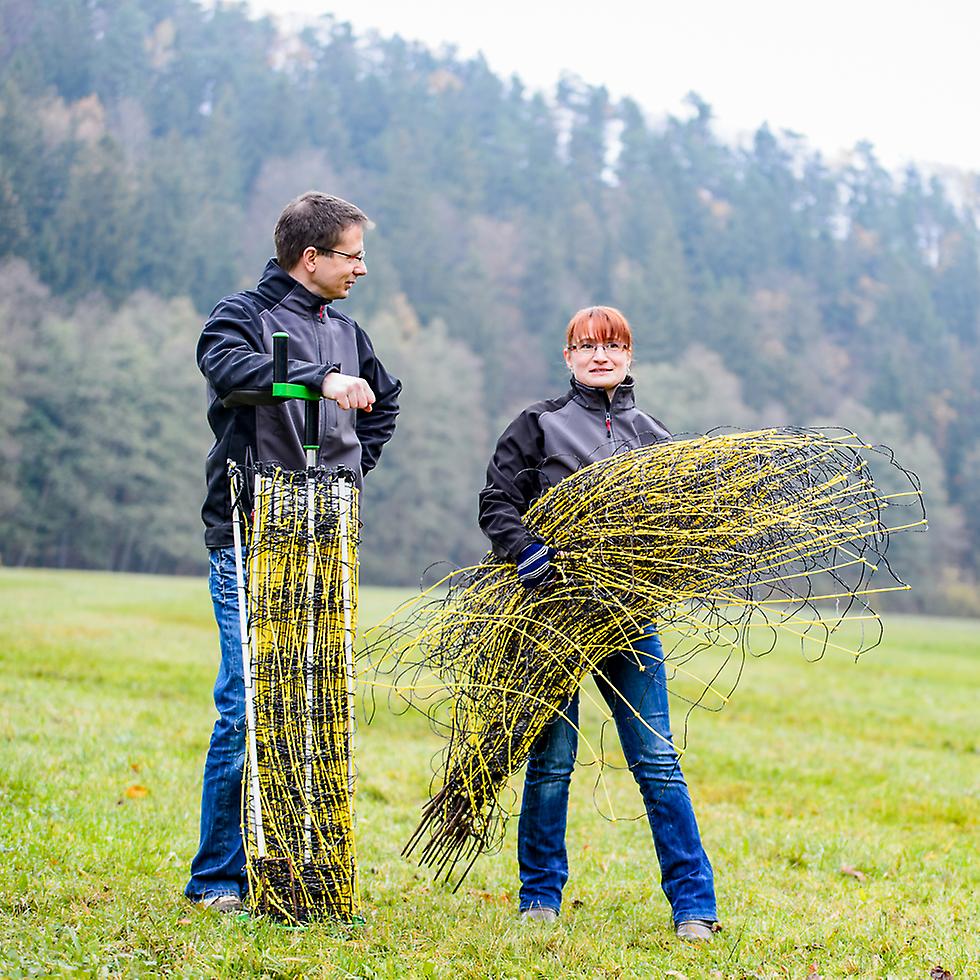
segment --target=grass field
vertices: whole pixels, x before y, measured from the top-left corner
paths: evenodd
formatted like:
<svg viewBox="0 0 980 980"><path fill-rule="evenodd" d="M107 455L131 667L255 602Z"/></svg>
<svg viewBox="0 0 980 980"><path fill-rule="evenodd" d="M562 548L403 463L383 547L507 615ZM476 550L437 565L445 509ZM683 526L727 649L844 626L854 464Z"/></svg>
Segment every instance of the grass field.
<svg viewBox="0 0 980 980"><path fill-rule="evenodd" d="M437 742L422 718L381 712L359 732L358 844L366 925L349 935L328 924L293 931L259 919L221 917L190 906L180 895L196 844L201 767L210 729L216 639L204 580L0 569L0 976L417 977L587 977L790 978L980 976L976 844L980 623L894 617L886 621L885 643L858 663L837 655L812 665L788 649L749 665L734 699L722 712L693 718L685 767L716 878L723 930L709 946L690 946L673 939L647 827L640 821L607 822L595 809L589 770L574 780L568 843L572 866L562 918L553 926L521 924L516 913L515 825L502 852L481 858L456 896L399 856L425 795ZM399 592L364 589L361 622L374 622L395 605ZM636 811L636 793L619 774L609 784L618 806Z"/></svg>

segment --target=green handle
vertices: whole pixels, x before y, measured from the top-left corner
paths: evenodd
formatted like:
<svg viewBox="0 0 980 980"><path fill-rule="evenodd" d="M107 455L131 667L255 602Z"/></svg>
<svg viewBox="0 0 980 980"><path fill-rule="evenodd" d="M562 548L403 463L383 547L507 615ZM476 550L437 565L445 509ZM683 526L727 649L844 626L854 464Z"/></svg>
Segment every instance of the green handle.
<svg viewBox="0 0 980 980"><path fill-rule="evenodd" d="M274 381L272 390L273 396L277 398L290 399L300 399L310 401L319 401L322 396L320 392L304 385L291 383L275 383Z"/></svg>
<svg viewBox="0 0 980 980"><path fill-rule="evenodd" d="M273 344L273 380L272 393L274 398L293 399L300 399L308 401L318 401L321 397L320 391L301 384L288 383L288 336L286 332L280 331L272 334Z"/></svg>

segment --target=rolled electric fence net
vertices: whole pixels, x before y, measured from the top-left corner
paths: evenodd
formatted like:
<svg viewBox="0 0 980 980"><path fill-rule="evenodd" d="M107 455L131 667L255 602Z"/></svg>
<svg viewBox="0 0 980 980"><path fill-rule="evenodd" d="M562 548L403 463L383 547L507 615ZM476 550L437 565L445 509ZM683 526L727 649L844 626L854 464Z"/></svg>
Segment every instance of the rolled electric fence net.
<svg viewBox="0 0 980 980"><path fill-rule="evenodd" d="M304 471L288 471L263 463L244 471L232 463L230 473L235 510L240 593L244 593L243 660L246 691L246 759L243 786L243 833L252 909L290 923L324 918L350 922L358 919L359 903L353 816L355 777L353 753L354 721L354 683L353 646L357 606L357 491L350 471L312 467ZM251 492L252 518L241 522L246 531L243 539L239 530L247 479Z"/></svg>
<svg viewBox="0 0 980 980"><path fill-rule="evenodd" d="M684 704L682 731L673 741L679 755L685 749L688 717L694 709L720 710L735 688L747 657L770 653L780 637L792 639L810 660L833 648L857 656L881 642L881 620L869 603L873 595L907 588L885 558L891 535L926 526L919 481L887 449L871 446L845 430L782 428L683 439L625 452L580 469L541 496L525 514L525 527L560 552L555 584L529 591L518 582L514 565L489 556L477 566L456 572L399 610L369 638L377 690L386 684L394 697L424 710L447 741L421 819L404 852L458 886L478 855L500 844L509 807L502 801L510 777L522 769L538 736L606 657L626 651L652 627L662 636L672 702Z"/></svg>

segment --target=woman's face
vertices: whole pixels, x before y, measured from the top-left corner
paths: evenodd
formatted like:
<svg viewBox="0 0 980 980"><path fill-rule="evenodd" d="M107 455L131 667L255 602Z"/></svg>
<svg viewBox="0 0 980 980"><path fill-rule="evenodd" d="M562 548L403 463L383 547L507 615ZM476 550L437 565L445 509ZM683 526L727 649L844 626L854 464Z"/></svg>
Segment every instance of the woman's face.
<svg viewBox="0 0 980 980"><path fill-rule="evenodd" d="M608 391L616 388L625 378L631 365L631 350L623 344L612 341L606 344L587 338L569 345L564 351L565 362L577 382L590 387L604 389Z"/></svg>

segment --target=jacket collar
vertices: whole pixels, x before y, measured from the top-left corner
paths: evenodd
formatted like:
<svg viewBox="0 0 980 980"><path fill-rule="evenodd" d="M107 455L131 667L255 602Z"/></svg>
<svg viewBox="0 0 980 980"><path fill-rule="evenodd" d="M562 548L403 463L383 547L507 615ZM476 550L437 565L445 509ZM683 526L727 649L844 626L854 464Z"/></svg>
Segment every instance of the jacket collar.
<svg viewBox="0 0 980 980"><path fill-rule="evenodd" d="M257 291L272 307L288 300L289 304L303 310L317 310L327 304L327 300L309 290L282 269L275 258L270 258L257 285Z"/></svg>
<svg viewBox="0 0 980 980"><path fill-rule="evenodd" d="M605 389L591 387L578 382L573 376L570 380L570 385L574 398L587 409L595 411L618 411L635 407L634 386L634 379L629 374L615 390L610 400Z"/></svg>

